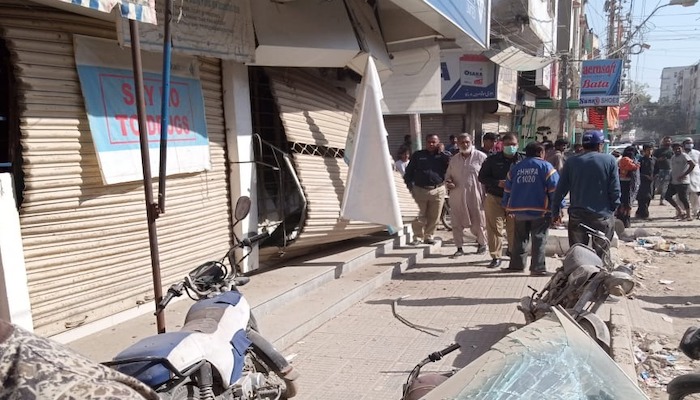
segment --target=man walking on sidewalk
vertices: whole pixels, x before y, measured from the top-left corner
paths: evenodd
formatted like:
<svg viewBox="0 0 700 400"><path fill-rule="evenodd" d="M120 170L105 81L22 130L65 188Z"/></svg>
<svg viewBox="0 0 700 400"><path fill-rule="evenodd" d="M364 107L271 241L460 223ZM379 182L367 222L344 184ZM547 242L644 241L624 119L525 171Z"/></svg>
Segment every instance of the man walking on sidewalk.
<svg viewBox="0 0 700 400"><path fill-rule="evenodd" d="M643 156L640 160L640 167L639 171L640 175L640 186L637 195L638 207L635 216L641 219L649 219L649 207L653 194L653 175L655 160L652 155L653 151L653 145L649 144L645 144L643 147Z"/></svg>
<svg viewBox="0 0 700 400"><path fill-rule="evenodd" d="M568 232L569 245L572 246L577 243L588 244L589 238L586 232L578 225L582 223L602 232L611 240L614 233L614 222L613 213L620 204L620 190L619 174L617 162L612 155L602 153L605 141L602 131L585 131L582 140L584 152L578 156L566 159L551 207L554 222L559 222L562 201L566 195L570 193ZM596 253L602 258L606 250L605 243L598 239L594 239Z"/></svg>
<svg viewBox="0 0 700 400"><path fill-rule="evenodd" d="M439 137L435 134L428 134L426 138L426 149L417 151L412 155L405 171L404 180L408 188L412 193L419 208L419 216L412 222L412 227L415 238L412 244L417 245L422 243L431 244L435 243L433 236L438 223L446 194L446 189L444 185L444 178L450 158L449 154L439 151Z"/></svg>
<svg viewBox="0 0 700 400"><path fill-rule="evenodd" d="M545 152L544 145L534 142L527 145L525 149L526 158L511 169L506 180L503 202L507 212L513 215L515 223L515 235L514 242L509 245L511 256L508 268L502 269L501 272L519 272L524 270L527 255L526 248L532 236L530 274L534 276L548 276L545 264L545 248L547 241L548 231L552 221L550 208L559 178L558 173L553 165L543 159Z"/></svg>
<svg viewBox="0 0 700 400"><path fill-rule="evenodd" d="M653 155L656 161L655 168L655 189L660 195L660 200L659 204L664 205L663 201L671 179L671 169L670 160L673 155L673 152L671 148L672 140L668 135L662 138L660 147L654 151Z"/></svg>
<svg viewBox="0 0 700 400"><path fill-rule="evenodd" d="M522 154L518 153L518 139L513 133L506 133L502 139L504 150L486 158L479 173L479 181L485 186L486 196L484 207L489 250L492 260L488 268L498 268L501 264L503 240L503 230L505 226L508 243L511 247L514 240L514 222L512 218L508 217L505 208L501 205L504 192L505 182L508 173L512 166L524 158Z"/></svg>
<svg viewBox="0 0 700 400"><path fill-rule="evenodd" d="M671 182L664 198L676 209L676 214L675 218L681 220L685 219L692 220L692 215L690 215L690 207L688 195L690 180L689 175L696 166L688 154L683 151L681 144L675 142L672 147L674 154L670 161L671 167ZM685 210L682 210L673 198L676 193Z"/></svg>
<svg viewBox="0 0 700 400"><path fill-rule="evenodd" d="M451 158L445 177L447 187L450 191L449 199L454 243L457 249L453 256L455 257L463 255L463 230L469 227L472 234L476 237L478 245L476 253L481 254L486 252L485 218L483 212L483 189L478 180L479 171L487 156L482 152L474 148L471 135L463 133L458 138L459 153Z"/></svg>

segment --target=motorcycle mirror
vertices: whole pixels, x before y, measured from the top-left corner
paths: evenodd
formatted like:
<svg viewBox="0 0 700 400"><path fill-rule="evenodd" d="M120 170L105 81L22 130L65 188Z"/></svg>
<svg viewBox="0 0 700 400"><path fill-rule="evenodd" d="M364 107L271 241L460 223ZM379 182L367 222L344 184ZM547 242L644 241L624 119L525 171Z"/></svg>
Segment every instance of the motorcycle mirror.
<svg viewBox="0 0 700 400"><path fill-rule="evenodd" d="M234 215L236 222L243 220L248 214L250 210L251 206L251 199L247 196L241 196L237 201L235 208Z"/></svg>

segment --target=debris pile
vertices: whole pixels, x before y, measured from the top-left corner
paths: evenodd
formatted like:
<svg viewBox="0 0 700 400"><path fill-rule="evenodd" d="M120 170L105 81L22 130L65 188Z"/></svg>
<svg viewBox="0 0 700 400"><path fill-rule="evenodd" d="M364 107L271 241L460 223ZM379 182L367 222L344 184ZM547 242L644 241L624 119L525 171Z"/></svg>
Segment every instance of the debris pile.
<svg viewBox="0 0 700 400"><path fill-rule="evenodd" d="M660 388L664 387L673 379L678 376L693 372L696 369L695 362L684 355L677 347L677 343L673 343L668 337L661 335L657 336L649 333L634 332L633 337L635 344L634 349L635 363L638 381L642 387L651 388Z"/></svg>

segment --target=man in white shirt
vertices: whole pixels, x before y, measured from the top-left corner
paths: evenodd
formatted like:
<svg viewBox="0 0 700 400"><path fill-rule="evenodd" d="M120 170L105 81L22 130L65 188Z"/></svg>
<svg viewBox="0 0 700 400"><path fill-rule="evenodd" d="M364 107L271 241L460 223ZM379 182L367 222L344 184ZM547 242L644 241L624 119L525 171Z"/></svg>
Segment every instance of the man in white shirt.
<svg viewBox="0 0 700 400"><path fill-rule="evenodd" d="M691 215L700 220L700 205L699 201L700 197L700 151L694 149L693 138L687 138L682 142L685 153L691 158L695 165L689 176L690 180L689 184L690 204L692 211Z"/></svg>
<svg viewBox="0 0 700 400"><path fill-rule="evenodd" d="M410 150L408 149L403 149L398 155L399 159L395 162L395 169L400 172L402 176L404 176L406 168L409 163L410 159Z"/></svg>
<svg viewBox="0 0 700 400"><path fill-rule="evenodd" d="M674 155L670 159L671 169L671 182L667 191L663 198L677 210L676 219L681 219L692 220L688 198L690 179L689 175L695 167L695 163L692 160L689 155L684 152L681 143L674 143L672 147ZM673 198L674 195L678 195L679 201L684 208L685 214Z"/></svg>

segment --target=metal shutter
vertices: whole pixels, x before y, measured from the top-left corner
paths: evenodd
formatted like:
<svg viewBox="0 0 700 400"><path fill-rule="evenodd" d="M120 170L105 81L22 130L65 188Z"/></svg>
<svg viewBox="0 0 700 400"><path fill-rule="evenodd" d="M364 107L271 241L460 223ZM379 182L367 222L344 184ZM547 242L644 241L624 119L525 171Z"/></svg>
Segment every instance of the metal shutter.
<svg viewBox="0 0 700 400"><path fill-rule="evenodd" d="M344 148L354 105L354 99L343 91L339 90L303 69L270 68L266 70L270 78L273 94L277 101L288 141L300 144L340 149ZM335 242L383 230L383 226L340 219L340 205L342 201L348 169L343 159L330 155L324 156L297 152L293 154L294 163L308 203L307 214L303 229L296 241L290 245L290 249L311 248L322 244ZM397 174L395 182L398 189L403 218L408 220L416 216L418 212L417 207L404 185L402 179Z"/></svg>
<svg viewBox="0 0 700 400"><path fill-rule="evenodd" d="M397 157L397 152L403 143L405 135L410 134L410 120L408 115L384 115L385 126L388 133L388 144L391 155L395 160Z"/></svg>
<svg viewBox="0 0 700 400"><path fill-rule="evenodd" d="M484 133L491 132L495 133L499 132L499 116L492 114L484 114L482 122L482 129Z"/></svg>
<svg viewBox="0 0 700 400"><path fill-rule="evenodd" d="M465 131L464 128L464 116L460 114L421 114L421 124L422 136L424 137L428 134L438 134L442 143L447 143L450 135L454 135L457 136Z"/></svg>
<svg viewBox="0 0 700 400"><path fill-rule="evenodd" d="M107 186L102 184L74 61L72 35L76 34L115 39L116 31L114 24L48 8L29 6L16 2L0 6L0 34L6 41L11 53L19 89L20 126L25 178L24 202L20 209L20 215L34 325L40 335L53 335L66 331L67 327L94 321L134 307L152 298L152 284L143 190L140 182ZM231 223L227 177L220 63L216 60L201 60L201 73L213 170L209 172L168 177L167 213L158 220L158 227L164 285L168 285L199 263L223 255L231 242Z"/></svg>

